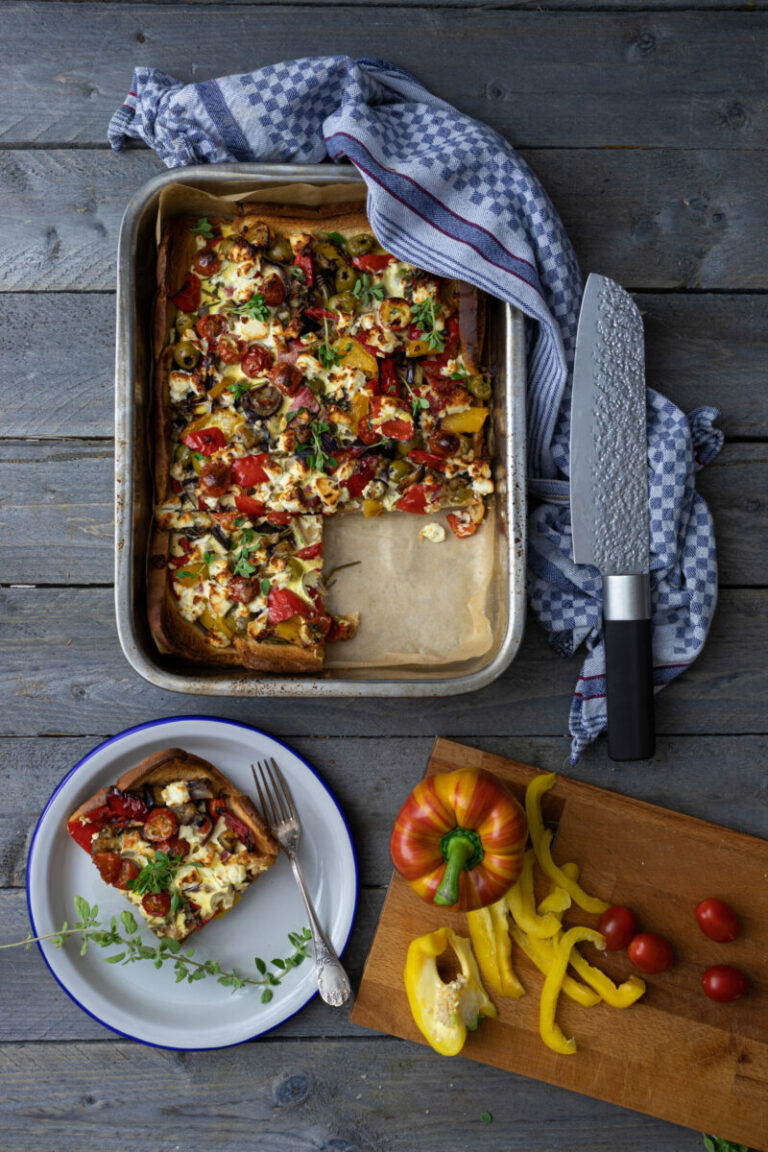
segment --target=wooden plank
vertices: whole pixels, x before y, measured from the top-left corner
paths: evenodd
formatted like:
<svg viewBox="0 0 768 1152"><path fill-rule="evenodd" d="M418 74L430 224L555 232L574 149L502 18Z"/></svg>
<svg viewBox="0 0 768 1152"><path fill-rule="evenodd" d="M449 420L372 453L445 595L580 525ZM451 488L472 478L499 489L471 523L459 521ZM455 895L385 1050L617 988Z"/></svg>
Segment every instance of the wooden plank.
<svg viewBox="0 0 768 1152"><path fill-rule="evenodd" d="M361 1033L359 1038L344 1041L304 1040L299 1046L268 1038L230 1050L179 1054L121 1042L65 1045L11 1044L0 1047L0 1069L4 1084L4 1121L0 1134L0 1152L16 1152L33 1146L39 1152L103 1152L106 1142L172 1152L192 1147L207 1152L251 1152L369 1152L385 1148L389 1152L443 1152L447 1149L471 1148L475 1152L563 1152L594 1152L597 1138L612 1148L652 1148L657 1152L701 1152L700 1135L468 1062L450 1062L418 1047L393 1040L374 1041Z"/></svg>
<svg viewBox="0 0 768 1152"><path fill-rule="evenodd" d="M0 583L31 583L41 585L111 583L113 568L113 462L111 444L105 441L0 441ZM712 509L717 529L721 585L765 586L768 566L768 508L763 497L768 481L768 451L763 444L728 444L714 463L701 474L699 487Z"/></svg>
<svg viewBox="0 0 768 1152"><path fill-rule="evenodd" d="M564 737L490 736L463 735L464 742L493 754L506 755L644 800L756 835L764 835L768 827L768 792L765 786L765 759L768 748L768 736L660 736L654 760L619 765L608 760L604 741L600 741L574 768L566 764L567 742ZM357 851L361 881L364 886L386 886L392 873L388 845L392 824L402 802L424 771L432 745L432 737L311 737L300 735L289 738L292 746L318 770L338 800L346 816ZM3 801L0 811L0 888L24 885L28 845L41 810L62 777L103 738L92 736L73 738L0 738L0 779ZM375 770L375 784L366 783ZM5 1017L0 1000L0 1019Z"/></svg>
<svg viewBox="0 0 768 1152"><path fill-rule="evenodd" d="M0 293L0 329L8 335L0 347L0 401L4 415L2 435L7 437L40 436L108 437L113 433L113 397L114 297L108 293ZM768 411L764 402L764 367L768 353L768 297L763 295L669 294L640 293L636 298L645 318L647 375L649 383L688 411L702 403L715 403L722 412L721 425L730 439L768 437ZM61 344L78 350L61 365Z"/></svg>
<svg viewBox="0 0 768 1152"><path fill-rule="evenodd" d="M115 299L114 294L10 293L0 295L0 325L5 337L0 345L0 403L4 412L2 436L43 436L112 437L114 430L114 375Z"/></svg>
<svg viewBox="0 0 768 1152"><path fill-rule="evenodd" d="M469 732L478 735L559 735L566 732L569 706L580 659L563 660L548 647L543 632L532 623L516 660L494 684L479 692L462 696L408 701L367 697L331 699L320 702L279 698L264 700L170 694L147 683L131 669L118 647L111 590L100 588L43 589L15 587L0 590L0 690L5 703L0 730L3 735L76 734L117 730L155 716L208 712L267 725L275 734L385 734L424 735L424 730L452 735ZM724 590L709 639L699 660L657 698L658 731L669 734L755 733L765 731L768 670L764 656L768 641L768 593L758 590Z"/></svg>
<svg viewBox="0 0 768 1152"><path fill-rule="evenodd" d="M517 947L512 961L528 994L516 1000L493 996L499 1016L468 1035L463 1056L564 1087L765 1150L768 1142L768 1000L763 989L768 945L768 842L561 777L543 804L544 819L557 825L552 850L557 861L576 860L585 889L610 903L630 904L643 927L659 932L671 945L676 959L667 972L645 980L644 996L627 1011L617 1011L602 1003L589 1009L560 996L556 1018L565 1037L575 1037L575 1047L567 1059L541 1043L539 1003L543 978ZM401 972L412 938L446 924L464 936L468 931L464 913L421 902L397 874L390 886L352 1014L352 1022L426 1044L411 1017ZM429 760L428 775L469 767L485 770L507 782L520 800L538 770L519 763L439 739ZM724 957L722 946L704 938L693 913L698 902L715 891L741 914L743 931ZM701 971L726 960L750 974L753 982L749 995L725 1011L701 992ZM600 956L588 944L579 951L618 982L626 979L632 969L624 952ZM564 916L564 927L586 924L594 929L597 918L572 907ZM549 891L546 877L540 872L540 896Z"/></svg>
<svg viewBox="0 0 768 1152"><path fill-rule="evenodd" d="M597 269L635 290L674 289L761 291L768 287L768 267L754 238L768 232L768 203L761 190L768 181L768 153L733 150L589 149L522 150L561 213L584 269ZM163 168L155 154L131 149L116 157L105 151L86 150L0 151L0 179L5 191L0 218L6 241L0 260L0 290L114 289L118 225L130 193Z"/></svg>
<svg viewBox="0 0 768 1152"><path fill-rule="evenodd" d="M197 7L117 4L57 4L55 12L44 2L5 5L4 101L0 137L6 143L102 144L110 115L125 97L135 65L158 65L160 44L163 70L186 82L241 72L289 58L330 54L367 55L374 43L378 55L414 73L430 89L522 145L537 147L603 146L761 148L768 125L768 108L763 81L763 12L656 13L558 12L412 7L406 14L387 5L351 6L209 5L201 21ZM58 43L66 52L50 51L53 19Z"/></svg>

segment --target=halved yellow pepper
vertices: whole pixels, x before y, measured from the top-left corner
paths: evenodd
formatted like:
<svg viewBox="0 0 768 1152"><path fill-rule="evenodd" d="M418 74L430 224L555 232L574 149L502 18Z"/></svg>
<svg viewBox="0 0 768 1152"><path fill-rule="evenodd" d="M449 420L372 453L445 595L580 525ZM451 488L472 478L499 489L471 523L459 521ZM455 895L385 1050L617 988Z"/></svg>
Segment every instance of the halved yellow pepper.
<svg viewBox="0 0 768 1152"><path fill-rule="evenodd" d="M469 940L459 936L449 928L445 927L415 939L409 944L404 975L406 993L413 1018L420 1031L432 1048L440 1054L450 1056L458 1054L464 1046L467 1030L474 1030L482 1017L494 1017L498 1014L483 986ZM455 953L462 971L450 982L444 982L438 974L436 960L450 945Z"/></svg>
<svg viewBox="0 0 768 1152"><path fill-rule="evenodd" d="M457 433L476 433L482 428L483 424L489 413L489 409L485 407L472 407L463 412L449 414L442 421L441 430Z"/></svg>
<svg viewBox="0 0 768 1152"><path fill-rule="evenodd" d="M553 964L556 945L560 938L538 939L528 936L514 924L510 928L511 937L534 964L542 974L547 975ZM571 999L585 1007L590 1007L600 1002L601 997L594 989L578 982L566 973L562 983L562 991Z"/></svg>
<svg viewBox="0 0 768 1152"><path fill-rule="evenodd" d="M555 1019L557 1003L574 947L579 941L588 941L603 949L605 948L605 940L601 934L589 928L578 926L566 931L559 941L553 959L552 965L546 976L540 1002L539 1026L541 1038L553 1051L563 1054L573 1054L576 1050L575 1039L566 1038Z"/></svg>
<svg viewBox="0 0 768 1152"><path fill-rule="evenodd" d="M518 999L526 993L513 968L511 957L511 939L508 929L508 912L505 897L493 904L466 913L472 944L483 978L493 991L504 997Z"/></svg>
<svg viewBox="0 0 768 1152"><path fill-rule="evenodd" d="M529 832L538 863L546 875L560 887L566 890L576 904L586 911L599 914L607 910L609 906L606 902L585 892L577 882L555 864L550 851L552 832L544 827L541 811L541 796L553 786L556 780L556 773L537 775L527 786L525 802Z"/></svg>
<svg viewBox="0 0 768 1152"><path fill-rule="evenodd" d="M551 912L542 916L538 915L535 906L533 868L536 854L530 848L525 854L520 875L515 885L508 891L506 898L510 913L518 926L530 936L537 938L550 938L560 931L561 924L560 918Z"/></svg>

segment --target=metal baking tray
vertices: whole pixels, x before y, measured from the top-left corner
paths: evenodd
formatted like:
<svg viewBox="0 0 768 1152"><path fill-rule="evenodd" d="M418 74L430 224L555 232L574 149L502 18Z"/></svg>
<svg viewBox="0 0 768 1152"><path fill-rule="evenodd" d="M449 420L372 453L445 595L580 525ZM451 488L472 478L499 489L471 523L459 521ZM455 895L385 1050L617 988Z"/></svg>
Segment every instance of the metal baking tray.
<svg viewBox="0 0 768 1152"><path fill-rule="evenodd" d="M123 218L119 235L116 343L116 532L115 591L118 634L125 657L137 672L154 685L177 692L211 696L280 697L344 696L417 697L444 696L478 690L495 680L515 657L522 638L525 614L525 338L522 315L505 304L490 300L488 362L497 381L491 437L497 493L496 573L491 608L493 640L490 650L479 658L433 669L383 668L338 670L317 676L273 675L191 664L157 651L147 623L145 567L153 504L149 436L152 367L151 320L155 286L157 248L155 231L160 194L172 182L225 196L294 183L321 185L361 182L356 169L346 165L284 165L222 164L197 166L162 173L145 184L130 201Z"/></svg>

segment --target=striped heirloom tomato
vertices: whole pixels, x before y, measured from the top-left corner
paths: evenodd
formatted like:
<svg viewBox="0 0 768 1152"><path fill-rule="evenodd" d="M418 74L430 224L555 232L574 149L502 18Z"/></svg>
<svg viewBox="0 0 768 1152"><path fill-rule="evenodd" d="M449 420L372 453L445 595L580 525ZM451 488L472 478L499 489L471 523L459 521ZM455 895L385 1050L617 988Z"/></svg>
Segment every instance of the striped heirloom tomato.
<svg viewBox="0 0 768 1152"><path fill-rule="evenodd" d="M458 770L450 773L439 773L420 781L397 815L390 842L390 851L394 866L421 899L434 904L453 906L460 910L472 910L495 904L515 882L521 870L527 833L526 817L521 807L496 778L485 772L473 770Z"/></svg>

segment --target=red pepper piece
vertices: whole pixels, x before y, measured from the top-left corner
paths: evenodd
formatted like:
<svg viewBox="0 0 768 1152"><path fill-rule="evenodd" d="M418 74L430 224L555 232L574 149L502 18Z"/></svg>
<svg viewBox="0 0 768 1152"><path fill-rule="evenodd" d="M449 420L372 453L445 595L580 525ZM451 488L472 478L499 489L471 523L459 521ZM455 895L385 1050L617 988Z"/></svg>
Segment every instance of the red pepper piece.
<svg viewBox="0 0 768 1152"><path fill-rule="evenodd" d="M412 421L400 419L392 419L383 422L380 427L381 433L384 437L401 441L407 441L413 438L414 428Z"/></svg>
<svg viewBox="0 0 768 1152"><path fill-rule="evenodd" d="M311 318L320 319L326 319L334 321L338 319L338 314L322 308L314 306L305 309L305 314Z"/></svg>
<svg viewBox="0 0 768 1152"><path fill-rule="evenodd" d="M426 466L442 472L445 470L445 460L441 457L425 450L415 449L408 453L408 459L417 464Z"/></svg>
<svg viewBox="0 0 768 1152"><path fill-rule="evenodd" d="M381 394L400 397L401 393L394 359L388 358L382 360L379 365L379 384Z"/></svg>
<svg viewBox="0 0 768 1152"><path fill-rule="evenodd" d="M263 517L265 513L265 505L251 497L235 495L234 499L235 505L238 511L252 519L259 519Z"/></svg>
<svg viewBox="0 0 768 1152"><path fill-rule="evenodd" d="M479 526L479 522L472 521L467 517L463 518L455 513L448 513L447 520L452 531L457 538L466 538L474 535L477 531Z"/></svg>
<svg viewBox="0 0 768 1152"><path fill-rule="evenodd" d="M300 269L304 274L306 284L313 287L314 281L313 265L311 247L309 241L305 246L294 253L294 265Z"/></svg>
<svg viewBox="0 0 768 1152"><path fill-rule="evenodd" d="M206 456L211 456L216 451L226 445L227 441L223 431L216 427L212 427L188 433L182 437L182 442L193 451L197 451Z"/></svg>
<svg viewBox="0 0 768 1152"><path fill-rule="evenodd" d="M260 453L256 455L246 456L234 461L232 465L232 471L235 482L242 487L250 487L263 483L269 479L268 475L263 466L270 458L269 453Z"/></svg>
<svg viewBox="0 0 768 1152"><path fill-rule="evenodd" d="M442 489L439 487L428 491L425 485L416 483L409 487L396 505L398 509L407 512L425 514L431 511L429 504L437 499Z"/></svg>
<svg viewBox="0 0 768 1152"><path fill-rule="evenodd" d="M316 615L316 610L302 598L288 588L281 588L271 587L267 599L269 623L274 625L298 615L308 619Z"/></svg>
<svg viewBox="0 0 768 1152"><path fill-rule="evenodd" d="M201 284L198 277L191 273L187 277L181 291L171 298L171 302L183 313L195 313L199 307L201 298Z"/></svg>
<svg viewBox="0 0 768 1152"><path fill-rule="evenodd" d="M114 789L107 794L107 805L111 813L121 818L133 820L145 820L148 810L147 806L141 798L130 793Z"/></svg>
<svg viewBox="0 0 768 1152"><path fill-rule="evenodd" d="M383 272L396 258L390 254L379 254L370 253L352 258L351 262L355 268L362 271L376 273Z"/></svg>
<svg viewBox="0 0 768 1152"><path fill-rule="evenodd" d="M111 809L106 804L93 810L83 817L69 821L67 827L69 833L79 846L90 854L93 836L111 819Z"/></svg>
<svg viewBox="0 0 768 1152"><path fill-rule="evenodd" d="M351 499L360 496L367 485L374 477L377 470L377 462L376 458L369 455L360 459L357 465L355 472L346 480L342 482L349 492Z"/></svg>
<svg viewBox="0 0 768 1152"><path fill-rule="evenodd" d="M312 545L310 545L300 550L295 554L298 559L308 560L322 556L323 545L321 541Z"/></svg>
<svg viewBox="0 0 768 1152"><path fill-rule="evenodd" d="M241 841L249 850L253 850L255 846L255 840L252 832L246 824L232 813L223 798L216 798L207 802L209 814L215 820L220 815L226 825Z"/></svg>

